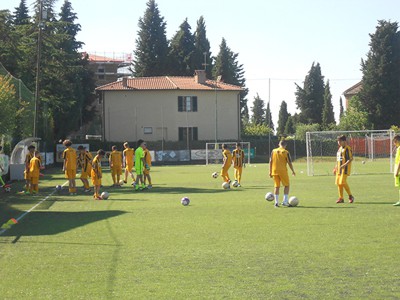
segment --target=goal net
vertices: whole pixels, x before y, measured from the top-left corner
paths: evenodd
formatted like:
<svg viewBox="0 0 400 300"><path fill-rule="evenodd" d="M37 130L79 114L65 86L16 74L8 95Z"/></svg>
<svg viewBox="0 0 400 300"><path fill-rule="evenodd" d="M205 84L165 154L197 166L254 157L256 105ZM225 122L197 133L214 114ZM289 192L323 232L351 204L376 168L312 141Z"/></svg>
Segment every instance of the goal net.
<svg viewBox="0 0 400 300"><path fill-rule="evenodd" d="M308 176L321 175L331 175L336 162L336 155L338 150L337 137L341 135L346 135L348 143L352 149L353 154L352 169L351 174L380 174L393 172L394 162L395 146L393 142L394 130L366 130L364 131L332 131L306 132L307 158L307 168Z"/></svg>
<svg viewBox="0 0 400 300"><path fill-rule="evenodd" d="M223 160L222 153L222 144L226 144L231 152L236 148L236 142L225 142L221 143L206 143L206 165L211 164L221 164ZM245 157L244 161L248 164L250 164L250 142L242 142L240 143L242 146L242 150L244 151Z"/></svg>

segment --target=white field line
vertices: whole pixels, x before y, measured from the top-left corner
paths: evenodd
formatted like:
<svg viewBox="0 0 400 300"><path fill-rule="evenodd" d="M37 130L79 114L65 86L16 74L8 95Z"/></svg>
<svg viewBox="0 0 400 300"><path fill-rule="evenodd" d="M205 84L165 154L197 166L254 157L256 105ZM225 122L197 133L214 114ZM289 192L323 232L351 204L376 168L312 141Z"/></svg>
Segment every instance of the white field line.
<svg viewBox="0 0 400 300"><path fill-rule="evenodd" d="M16 218L15 218L18 222L19 223L25 216L31 212L37 207L44 202L54 195L54 193L57 191L55 190L52 192L47 196L41 200L31 208L23 213L19 216ZM0 236L8 230L9 229L1 229L0 232ZM64 187L67 183L68 185L68 181L67 181L61 186Z"/></svg>

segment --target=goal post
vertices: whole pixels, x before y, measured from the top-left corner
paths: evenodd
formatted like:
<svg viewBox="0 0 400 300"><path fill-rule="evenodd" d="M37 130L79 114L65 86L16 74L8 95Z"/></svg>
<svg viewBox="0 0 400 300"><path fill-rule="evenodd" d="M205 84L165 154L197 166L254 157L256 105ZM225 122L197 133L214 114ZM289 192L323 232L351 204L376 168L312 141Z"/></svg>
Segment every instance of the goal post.
<svg viewBox="0 0 400 300"><path fill-rule="evenodd" d="M236 142L222 142L220 143L206 143L206 165L211 164L218 164L222 163L223 158L222 155L222 144L226 144L231 152L236 148ZM245 162L250 165L250 159L251 153L250 142L240 142L244 151L245 155Z"/></svg>
<svg viewBox="0 0 400 300"><path fill-rule="evenodd" d="M394 130L363 130L359 131L328 131L306 132L307 162L307 172L308 176L323 175L331 175L336 162L336 156L338 148L337 137L341 135L345 135L353 153L352 174L381 174L393 172L394 164L394 160L395 146L393 142L394 134Z"/></svg>

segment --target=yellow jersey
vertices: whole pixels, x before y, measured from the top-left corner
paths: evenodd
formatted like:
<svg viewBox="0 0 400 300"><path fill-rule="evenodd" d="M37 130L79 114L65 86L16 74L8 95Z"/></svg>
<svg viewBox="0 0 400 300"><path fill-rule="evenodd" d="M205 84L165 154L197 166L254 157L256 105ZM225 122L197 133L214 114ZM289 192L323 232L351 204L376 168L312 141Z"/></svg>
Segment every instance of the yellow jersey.
<svg viewBox="0 0 400 300"><path fill-rule="evenodd" d="M29 172L30 176L33 177L39 177L41 164L40 161L41 160L37 157L33 157L30 161Z"/></svg>
<svg viewBox="0 0 400 300"><path fill-rule="evenodd" d="M231 166L232 160L232 156L231 152L227 149L225 149L222 154L223 154L223 156L225 163L225 167L227 167Z"/></svg>
<svg viewBox="0 0 400 300"><path fill-rule="evenodd" d="M29 151L26 155L25 160L25 162L26 168L30 169L29 168L31 159L34 157L33 153L32 153Z"/></svg>
<svg viewBox="0 0 400 300"><path fill-rule="evenodd" d="M283 173L287 173L287 164L292 161L291 160L290 154L285 148L281 147L273 149L273 150L271 154L271 162L272 166L271 171L271 175L279 175Z"/></svg>
<svg viewBox="0 0 400 300"><path fill-rule="evenodd" d="M78 164L83 171L89 173L91 169L91 163L93 158L90 152L86 151L83 153L79 153L78 162Z"/></svg>
<svg viewBox="0 0 400 300"><path fill-rule="evenodd" d="M92 159L92 164L91 177L93 178L95 177L100 178L102 174L101 162L97 154L93 160Z"/></svg>
<svg viewBox="0 0 400 300"><path fill-rule="evenodd" d="M144 155L145 161L147 166L149 167L151 166L152 158L150 153L148 149L145 149L144 151Z"/></svg>
<svg viewBox="0 0 400 300"><path fill-rule="evenodd" d="M125 159L125 164L128 165L133 165L134 161L134 149L132 148L127 148L123 151L123 155Z"/></svg>
<svg viewBox="0 0 400 300"><path fill-rule="evenodd" d="M119 167L122 167L122 155L120 151L116 151L116 150L111 152L109 160L113 167L115 168Z"/></svg>
<svg viewBox="0 0 400 300"><path fill-rule="evenodd" d="M342 169L339 167L342 165L353 158L351 146L347 145L344 147L339 147L337 154L337 175L342 175L342 174L346 175L350 175L351 171L351 162Z"/></svg>
<svg viewBox="0 0 400 300"><path fill-rule="evenodd" d="M77 166L77 156L76 152L73 148L69 147L66 148L63 153L63 158L65 162L65 170L76 170Z"/></svg>
<svg viewBox="0 0 400 300"><path fill-rule="evenodd" d="M244 162L244 156L245 158L244 151L241 149L235 149L232 154L232 158L234 166L235 167L242 167Z"/></svg>

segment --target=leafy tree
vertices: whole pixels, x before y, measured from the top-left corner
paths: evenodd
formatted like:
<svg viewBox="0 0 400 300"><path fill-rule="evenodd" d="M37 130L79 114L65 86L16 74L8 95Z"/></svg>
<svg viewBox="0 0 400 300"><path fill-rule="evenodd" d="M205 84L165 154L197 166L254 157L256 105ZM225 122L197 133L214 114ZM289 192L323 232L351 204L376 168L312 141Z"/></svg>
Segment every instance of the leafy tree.
<svg viewBox="0 0 400 300"><path fill-rule="evenodd" d="M243 65L238 63L238 54L233 52L227 45L226 40L223 38L220 46L218 55L215 59L215 63L213 67L212 74L215 79L219 76L221 76L223 81L226 83L242 86L243 90L240 94L240 105L241 119L242 123L249 118L249 113L247 103L247 98L248 90L246 87L246 81L244 75L244 70Z"/></svg>
<svg viewBox="0 0 400 300"><path fill-rule="evenodd" d="M269 134L269 133L273 133L271 129L265 124L248 124L244 127L243 134L247 136L253 136L262 137Z"/></svg>
<svg viewBox="0 0 400 300"><path fill-rule="evenodd" d="M306 140L306 132L318 131L322 130L321 129L320 125L315 123L311 124L306 124L300 123L296 125L296 132L295 134L297 139L304 141Z"/></svg>
<svg viewBox="0 0 400 300"><path fill-rule="evenodd" d="M339 119L343 116L344 112L343 103L342 104L342 99L340 96L339 107L340 107L339 110L340 108L339 113Z"/></svg>
<svg viewBox="0 0 400 300"><path fill-rule="evenodd" d="M13 23L16 25L26 25L30 23L30 18L28 8L26 5L26 0L21 0L20 3L19 7L16 7L15 10L14 15L14 19Z"/></svg>
<svg viewBox="0 0 400 300"><path fill-rule="evenodd" d="M305 79L303 88L296 84L296 102L297 106L300 110L300 121L303 123L322 123L322 113L324 101L324 78L321 74L320 64L318 62L316 65L313 63L309 72Z"/></svg>
<svg viewBox="0 0 400 300"><path fill-rule="evenodd" d="M195 69L195 46L194 44L195 42L193 34L191 32L191 27L186 18L183 23L180 25L180 29L175 34L170 43L169 61L170 65L169 74L173 75L184 76L193 76Z"/></svg>
<svg viewBox="0 0 400 300"><path fill-rule="evenodd" d="M145 77L166 75L168 68L167 60L169 49L166 33L166 23L161 15L155 0L149 0L147 3L147 8L143 17L139 19L138 26L139 26L138 37L136 40L136 48L134 52L133 74L137 77Z"/></svg>
<svg viewBox="0 0 400 300"><path fill-rule="evenodd" d="M206 36L206 30L205 21L202 15L197 22L197 26L196 30L194 34L195 42L194 65L194 69L205 69L206 71L207 78L212 78L212 59L210 49L210 45L209 41ZM203 64L206 63L206 65Z"/></svg>
<svg viewBox="0 0 400 300"><path fill-rule="evenodd" d="M328 130L331 125L336 123L335 122L334 113L333 109L332 100L332 95L330 91L330 86L329 81L328 79L326 86L325 84L324 100L324 104L322 114L322 129L324 130Z"/></svg>
<svg viewBox="0 0 400 300"><path fill-rule="evenodd" d="M353 96L350 101L348 110L344 112L344 114L340 120L338 128L340 130L363 130L370 129L372 125L369 120L368 113L362 103L359 96Z"/></svg>
<svg viewBox="0 0 400 300"><path fill-rule="evenodd" d="M400 33L398 30L398 23L389 21L379 20L374 34L370 34L371 39L370 44L370 48L366 60L362 60L361 67L363 75L362 80L362 89L359 95L361 103L365 108L368 113L369 120L376 129L384 129L388 128L393 124L398 124L399 121L398 114L400 107Z"/></svg>
<svg viewBox="0 0 400 300"><path fill-rule="evenodd" d="M14 120L16 112L16 108L14 104L15 98L15 89L11 82L11 76L0 76L0 127L3 134L11 134L15 126Z"/></svg>
<svg viewBox="0 0 400 300"><path fill-rule="evenodd" d="M281 135L285 133L285 127L289 117L290 116L287 109L287 104L284 100L283 102L282 100L279 112L278 126L277 129L277 135Z"/></svg>
<svg viewBox="0 0 400 300"><path fill-rule="evenodd" d="M267 107L265 111L266 112L265 117L265 119L267 126L273 130L274 130L274 126L272 118L272 115L270 107L270 102L268 102L267 105Z"/></svg>
<svg viewBox="0 0 400 300"><path fill-rule="evenodd" d="M266 119L265 118L266 114L265 113L266 111L264 107L264 100L261 99L258 94L254 97L254 98L252 110L252 124L257 125L265 124L268 126L268 124L266 124Z"/></svg>
<svg viewBox="0 0 400 300"><path fill-rule="evenodd" d="M296 132L294 124L294 119L289 113L287 121L285 125L284 132L285 135L291 135L295 133Z"/></svg>

